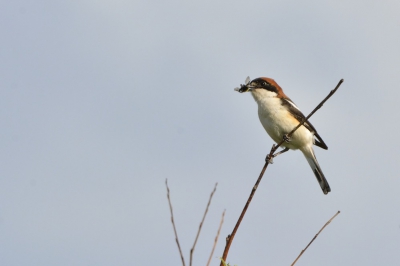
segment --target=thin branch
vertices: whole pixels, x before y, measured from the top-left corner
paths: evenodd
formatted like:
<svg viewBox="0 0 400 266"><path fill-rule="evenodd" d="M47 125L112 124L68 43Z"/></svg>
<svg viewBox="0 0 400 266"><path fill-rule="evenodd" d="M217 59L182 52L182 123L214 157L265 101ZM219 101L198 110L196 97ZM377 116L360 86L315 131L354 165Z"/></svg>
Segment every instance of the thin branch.
<svg viewBox="0 0 400 266"><path fill-rule="evenodd" d="M192 248L190 251L190 266L192 266L192 260L193 254L198 238L200 234L201 229L209 208L212 198L216 190L218 183L216 183L214 188L211 194L207 205L201 223L200 223L198 231Z"/></svg>
<svg viewBox="0 0 400 266"><path fill-rule="evenodd" d="M225 209L224 212L223 211L221 219L217 234L215 238L213 247L209 258L206 266L209 266L210 263L215 249L217 244L220 233L220 231L222 227L222 225L224 221Z"/></svg>
<svg viewBox="0 0 400 266"><path fill-rule="evenodd" d="M178 248L181 258L182 262L182 265L185 266L185 262L180 245L178 238L177 232L174 221L173 210L170 198L170 191L168 185L167 180L166 178L165 185L166 183L167 192L167 196L169 204L171 216L171 220L173 227L175 235L175 238Z"/></svg>
<svg viewBox="0 0 400 266"><path fill-rule="evenodd" d="M266 161L262 170L253 188L247 201L237 222L231 234L227 236L226 240L226 244L222 258L220 266L224 266L222 261L226 261L227 256L231 245L235 235L246 212L248 208L262 178L269 164L270 160L273 156L276 151L284 142L289 140L293 133L309 119L317 110L321 108L326 101L332 96L343 82L345 80L341 79L337 85L334 90L331 91L328 95L312 112L291 131L287 134L284 137L277 145L273 145L270 152L267 156Z"/></svg>
<svg viewBox="0 0 400 266"><path fill-rule="evenodd" d="M272 156L279 147L286 141L288 141L285 139L290 139L290 138L296 130L304 124L316 111L320 109L323 105L337 90L344 81L345 80L341 79L334 89L330 92L322 102L316 107L314 109L311 113L296 126L292 131L285 135L285 137L276 145L270 150L273 151L273 152L269 154Z"/></svg>
<svg viewBox="0 0 400 266"><path fill-rule="evenodd" d="M291 265L292 266L293 266L302 255L312 243L318 236L327 225L331 223L330 222L341 212L339 211L329 220L325 224L320 230L314 237L310 242L305 248L304 251L303 249L299 255Z"/></svg>
<svg viewBox="0 0 400 266"><path fill-rule="evenodd" d="M235 235L237 231L250 203L255 193L264 173L269 163L267 160L253 188L249 197L235 226L231 234L227 236L226 240L226 244L222 258L220 266L224 266L222 261L226 261L227 256L229 252L229 250Z"/></svg>

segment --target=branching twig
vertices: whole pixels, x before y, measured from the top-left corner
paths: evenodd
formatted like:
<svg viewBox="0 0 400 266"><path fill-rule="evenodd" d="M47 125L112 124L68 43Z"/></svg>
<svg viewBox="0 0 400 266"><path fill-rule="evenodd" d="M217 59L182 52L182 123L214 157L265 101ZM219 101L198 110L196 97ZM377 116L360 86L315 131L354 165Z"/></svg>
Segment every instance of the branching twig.
<svg viewBox="0 0 400 266"><path fill-rule="evenodd" d="M173 210L170 198L170 191L167 183L167 179L166 178L165 185L166 183L167 192L167 196L169 204L171 215L171 220L173 227L175 235L175 237L179 252L181 257L182 263L183 266L185 266L185 261L182 252L179 242L177 232L174 221Z"/></svg>
<svg viewBox="0 0 400 266"><path fill-rule="evenodd" d="M201 229L207 213L213 196L216 190L218 183L216 183L214 189L211 194L204 214L197 233L192 249L190 251L190 266L192 266L192 260L193 254L198 238L200 234Z"/></svg>
<svg viewBox="0 0 400 266"><path fill-rule="evenodd" d="M327 222L326 223L314 237L310 242L305 248L304 251L303 249L299 255L291 265L292 266L293 266L302 255L312 243L318 236L327 225L341 212L339 211Z"/></svg>
<svg viewBox="0 0 400 266"><path fill-rule="evenodd" d="M328 95L313 111L290 132L284 136L284 137L277 145L273 145L270 152L267 157L265 164L253 188L247 201L237 222L232 232L226 239L226 244L222 258L220 266L224 266L222 261L226 261L227 256L229 252L230 247L236 233L245 214L248 208L260 182L269 163L269 158L273 158L273 156L276 151L285 141L291 137L293 133L309 119L317 110L321 108L326 101L332 96L343 82L345 80L341 79L337 85L334 90L331 91Z"/></svg>
<svg viewBox="0 0 400 266"><path fill-rule="evenodd" d="M215 249L216 245L217 244L220 232L224 220L225 210L224 211L222 214L221 220L220 223L217 234L215 238L213 247L209 258L206 266L209 266L210 263Z"/></svg>

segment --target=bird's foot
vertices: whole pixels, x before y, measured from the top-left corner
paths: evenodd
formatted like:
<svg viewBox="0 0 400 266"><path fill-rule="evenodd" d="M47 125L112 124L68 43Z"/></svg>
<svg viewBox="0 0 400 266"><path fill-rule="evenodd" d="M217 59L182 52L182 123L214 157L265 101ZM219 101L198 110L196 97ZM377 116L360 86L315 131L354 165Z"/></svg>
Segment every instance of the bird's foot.
<svg viewBox="0 0 400 266"><path fill-rule="evenodd" d="M264 160L270 164L273 164L273 160L274 156L269 154L265 157L267 158Z"/></svg>
<svg viewBox="0 0 400 266"><path fill-rule="evenodd" d="M289 141L290 143L290 137L286 134L284 135L283 136L283 140L288 143Z"/></svg>

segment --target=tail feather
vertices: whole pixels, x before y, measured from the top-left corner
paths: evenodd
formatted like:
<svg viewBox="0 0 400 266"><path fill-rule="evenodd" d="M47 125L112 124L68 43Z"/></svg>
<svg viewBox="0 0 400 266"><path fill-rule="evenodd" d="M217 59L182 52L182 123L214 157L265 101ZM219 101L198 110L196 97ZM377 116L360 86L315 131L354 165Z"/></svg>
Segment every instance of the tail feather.
<svg viewBox="0 0 400 266"><path fill-rule="evenodd" d="M310 148L302 151L314 173L319 183L324 194L328 194L331 190L329 185L322 171L316 158L313 150L311 146Z"/></svg>

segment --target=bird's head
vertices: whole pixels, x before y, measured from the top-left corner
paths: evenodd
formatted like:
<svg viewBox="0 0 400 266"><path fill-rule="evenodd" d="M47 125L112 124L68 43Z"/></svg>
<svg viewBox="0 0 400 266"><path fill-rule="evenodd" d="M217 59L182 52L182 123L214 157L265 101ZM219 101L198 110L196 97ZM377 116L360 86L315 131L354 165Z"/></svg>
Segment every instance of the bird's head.
<svg viewBox="0 0 400 266"><path fill-rule="evenodd" d="M236 88L235 90L241 93L247 92L250 91L255 99L261 99L267 97L287 98L287 97L283 92L281 88L273 79L265 77L260 77L250 81L250 78L247 78L245 84L241 84L241 88Z"/></svg>

